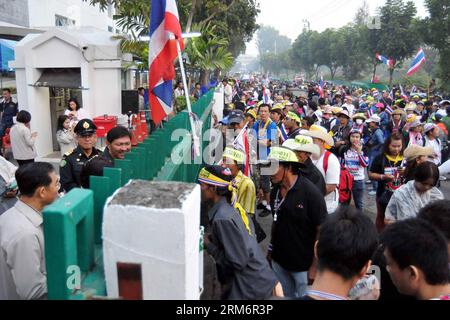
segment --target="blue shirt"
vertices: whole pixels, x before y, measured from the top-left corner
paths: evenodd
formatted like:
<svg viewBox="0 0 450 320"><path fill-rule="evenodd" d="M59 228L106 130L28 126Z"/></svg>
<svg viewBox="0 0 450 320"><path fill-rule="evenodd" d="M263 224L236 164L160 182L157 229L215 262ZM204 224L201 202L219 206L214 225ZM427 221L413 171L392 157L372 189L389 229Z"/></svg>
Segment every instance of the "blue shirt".
<svg viewBox="0 0 450 320"><path fill-rule="evenodd" d="M261 120L257 120L253 126L253 130L255 130L257 139L258 141L263 140L268 140L272 141L272 145L275 144L278 136L277 133L277 128L276 124L272 121L270 119L270 123L266 126L266 130L263 130L264 126L265 125L261 123ZM265 147L258 144L258 159L261 160L266 160L270 152L270 147Z"/></svg>

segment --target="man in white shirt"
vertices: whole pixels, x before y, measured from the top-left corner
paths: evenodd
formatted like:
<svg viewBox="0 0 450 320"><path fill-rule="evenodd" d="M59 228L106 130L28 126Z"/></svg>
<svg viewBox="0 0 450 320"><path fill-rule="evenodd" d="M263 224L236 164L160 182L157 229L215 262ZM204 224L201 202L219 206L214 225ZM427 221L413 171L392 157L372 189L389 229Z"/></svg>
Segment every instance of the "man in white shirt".
<svg viewBox="0 0 450 320"><path fill-rule="evenodd" d="M224 102L225 104L229 104L232 103L233 94L231 85L229 84L228 83L227 79L224 79L222 83L223 84L224 92Z"/></svg>
<svg viewBox="0 0 450 320"><path fill-rule="evenodd" d="M45 251L42 210L46 206L52 203L58 196L58 191L60 187L59 180L52 165L44 162L37 162L25 165L19 168L15 174L20 193L19 201L10 209L0 216L0 300L39 299L45 299L47 295L47 281L45 259Z"/></svg>
<svg viewBox="0 0 450 320"><path fill-rule="evenodd" d="M303 134L312 137L314 142L320 149L320 156L318 157L312 156L312 160L324 177L326 185L326 194L325 199L328 213L330 214L335 212L339 204L339 198L338 187L340 179L340 163L336 156L326 149L326 144L330 147L334 146L334 142L331 136L327 133L325 128L314 125L309 130Z"/></svg>

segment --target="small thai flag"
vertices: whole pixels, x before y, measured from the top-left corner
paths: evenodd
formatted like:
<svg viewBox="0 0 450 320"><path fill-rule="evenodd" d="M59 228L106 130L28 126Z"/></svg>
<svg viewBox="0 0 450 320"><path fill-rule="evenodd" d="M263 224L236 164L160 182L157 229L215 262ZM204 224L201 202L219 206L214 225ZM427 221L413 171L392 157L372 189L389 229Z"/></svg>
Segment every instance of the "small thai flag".
<svg viewBox="0 0 450 320"><path fill-rule="evenodd" d="M373 108L369 108L367 112L368 113L368 117L372 117L374 113L375 112L371 109Z"/></svg>
<svg viewBox="0 0 450 320"><path fill-rule="evenodd" d="M376 56L377 59L387 65L389 68L393 68L394 66L394 60L390 59L387 58L377 53Z"/></svg>
<svg viewBox="0 0 450 320"><path fill-rule="evenodd" d="M387 105L385 109L385 110L390 116L393 112L393 110L391 106Z"/></svg>

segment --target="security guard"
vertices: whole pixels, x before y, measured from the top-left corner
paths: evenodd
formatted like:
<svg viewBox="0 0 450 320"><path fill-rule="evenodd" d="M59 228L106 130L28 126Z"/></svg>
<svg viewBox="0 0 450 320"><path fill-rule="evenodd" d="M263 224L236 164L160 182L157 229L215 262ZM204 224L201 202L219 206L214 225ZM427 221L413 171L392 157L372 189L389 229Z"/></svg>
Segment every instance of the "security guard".
<svg viewBox="0 0 450 320"><path fill-rule="evenodd" d="M83 119L77 123L74 129L74 133L76 134L78 142L78 146L70 152L66 153L63 157L60 164L60 179L62 188L65 192L69 192L70 190L81 186L80 178L80 174L84 164L90 159L97 155L101 155L101 151L95 148L96 140L96 125L89 119Z"/></svg>

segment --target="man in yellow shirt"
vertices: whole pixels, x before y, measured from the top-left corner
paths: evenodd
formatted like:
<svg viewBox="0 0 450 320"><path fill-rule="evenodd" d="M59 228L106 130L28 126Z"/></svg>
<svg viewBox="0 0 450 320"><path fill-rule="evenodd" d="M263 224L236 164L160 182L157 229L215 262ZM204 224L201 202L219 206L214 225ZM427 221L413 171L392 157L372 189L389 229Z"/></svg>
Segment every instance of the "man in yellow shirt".
<svg viewBox="0 0 450 320"><path fill-rule="evenodd" d="M242 166L245 161L245 156L243 152L234 148L230 147L226 147L223 154L223 166L229 168L232 174L233 178L232 183L234 187L233 190L233 195L232 202L238 202L251 217L253 217L255 213L256 195L256 189L254 184L252 180L248 177L243 174L242 170Z"/></svg>

